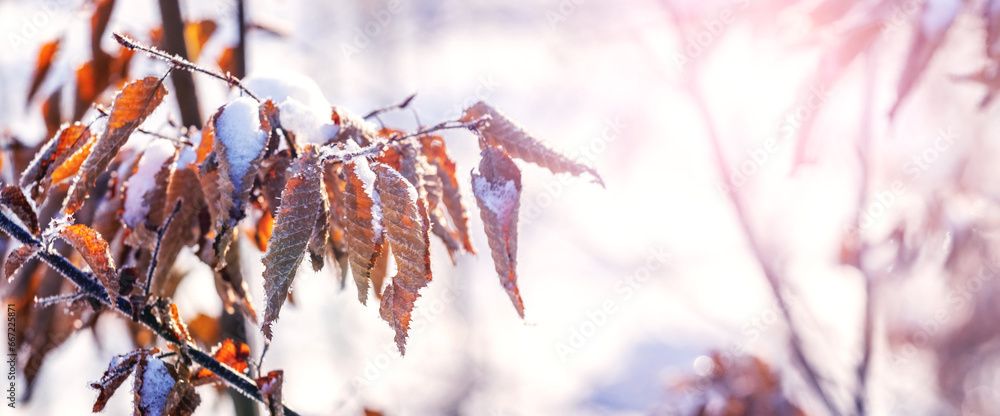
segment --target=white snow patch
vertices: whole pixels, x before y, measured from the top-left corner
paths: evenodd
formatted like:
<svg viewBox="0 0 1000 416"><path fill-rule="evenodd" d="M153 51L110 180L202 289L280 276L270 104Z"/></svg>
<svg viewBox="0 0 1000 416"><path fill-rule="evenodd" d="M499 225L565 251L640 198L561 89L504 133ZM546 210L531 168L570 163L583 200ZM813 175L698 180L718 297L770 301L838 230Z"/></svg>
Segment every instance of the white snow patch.
<svg viewBox="0 0 1000 416"><path fill-rule="evenodd" d="M139 161L136 172L129 179L125 198L124 211L122 218L125 224L132 228L139 226L145 219L151 207L145 205L144 196L155 188L156 182L155 177L174 153L175 149L171 143L165 140L154 140L146 149Z"/></svg>
<svg viewBox="0 0 1000 416"><path fill-rule="evenodd" d="M330 108L324 113L318 113L312 108L294 98L288 98L278 104L280 124L283 128L295 134L297 142L304 144L324 144L339 132L340 127L332 123Z"/></svg>
<svg viewBox="0 0 1000 416"><path fill-rule="evenodd" d="M379 194L375 191L374 184L376 177L375 173L370 167L367 157L362 156L352 158L350 163L354 165L357 176L362 181L364 190L373 201L372 218L372 223L376 240L380 238L382 234L382 217L381 202ZM361 150L359 146L352 141L346 141L345 149L349 152L355 152Z"/></svg>
<svg viewBox="0 0 1000 416"><path fill-rule="evenodd" d="M496 184L492 183L484 177L480 176L474 176L472 181L474 193L482 202L485 207L494 213L500 218L508 216L513 208L518 202L519 195L514 180L509 180L501 184Z"/></svg>
<svg viewBox="0 0 1000 416"><path fill-rule="evenodd" d="M226 147L226 156L230 165L230 178L236 189L241 189L242 179L249 169L252 161L259 155L265 146L268 135L261 128L258 105L256 101L247 97L242 97L234 100L228 104L216 120L216 127L215 137Z"/></svg>
<svg viewBox="0 0 1000 416"><path fill-rule="evenodd" d="M141 391L141 400L140 407L146 410L148 414L157 415L162 414L166 403L166 397L176 382L171 376L166 366L161 359L149 358L143 376Z"/></svg>
<svg viewBox="0 0 1000 416"><path fill-rule="evenodd" d="M935 38L942 35L955 18L960 10L962 5L962 0L928 0L921 18L921 25L924 35L930 38Z"/></svg>
<svg viewBox="0 0 1000 416"><path fill-rule="evenodd" d="M187 166L188 164L195 163L197 156L196 150L201 141L201 133L196 131L194 135L189 135L188 139L191 143L191 146L183 146L180 151L177 158L176 165L177 166L182 168Z"/></svg>
<svg viewBox="0 0 1000 416"><path fill-rule="evenodd" d="M295 134L299 143L323 144L339 132L339 126L332 124L332 106L322 93L318 85L310 77L291 71L270 71L251 74L244 81L245 86L263 99L270 98L276 103L279 109L279 117L282 127Z"/></svg>

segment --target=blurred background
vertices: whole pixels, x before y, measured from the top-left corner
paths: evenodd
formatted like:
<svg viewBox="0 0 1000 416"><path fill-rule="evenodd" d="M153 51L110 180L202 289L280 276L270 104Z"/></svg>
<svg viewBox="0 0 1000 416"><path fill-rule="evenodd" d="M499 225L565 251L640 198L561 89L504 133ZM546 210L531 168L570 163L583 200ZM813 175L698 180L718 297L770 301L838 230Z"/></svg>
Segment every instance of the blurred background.
<svg viewBox="0 0 1000 416"><path fill-rule="evenodd" d="M408 130L459 117L465 107L486 100L553 146L598 168L607 187L524 164L518 269L526 319L520 320L497 281L483 232L474 232L478 256L459 256L451 266L444 246L433 242L434 279L417 302L406 357L400 357L375 306L358 304L354 287L341 288L334 275L301 270L294 287L295 305L285 307L264 365L285 370L284 401L303 415L363 414L365 408L389 415L791 415L866 414L879 415L1000 414L997 259L999 204L996 106L989 100L999 87L1000 0L920 0L502 1L368 1L246 0L246 71L294 71L314 79L330 102L362 114L418 93L410 111L384 115L385 125ZM90 56L91 2L72 0L2 0L0 4L0 133L6 150L37 144L50 135L42 107ZM78 331L47 355L30 398L11 414L84 414L97 396L88 384L99 379L111 358L134 348L120 317L105 313L93 331ZM196 62L212 69L238 40L237 0L179 1L184 20L217 23ZM192 256L179 258L206 273L184 280L175 298L183 317L219 317L221 306L206 268ZM161 18L156 1L118 1L107 27L148 43ZM445 133L467 196L479 149L475 136L459 131ZM222 81L195 75L202 116L212 114L231 93ZM263 310L260 253L245 239L243 263L256 310ZM27 101L41 45L62 38L47 79ZM232 399L201 388L203 403L196 414L235 414ZM166 64L135 54L128 76L162 75ZM131 412L130 394L117 394L109 404L108 415ZM170 95L158 122L180 116L176 102ZM258 330L243 333L254 352L263 347ZM107 35L100 48L115 53L119 46ZM472 230L483 229L472 207ZM16 176L5 159L4 180Z"/></svg>

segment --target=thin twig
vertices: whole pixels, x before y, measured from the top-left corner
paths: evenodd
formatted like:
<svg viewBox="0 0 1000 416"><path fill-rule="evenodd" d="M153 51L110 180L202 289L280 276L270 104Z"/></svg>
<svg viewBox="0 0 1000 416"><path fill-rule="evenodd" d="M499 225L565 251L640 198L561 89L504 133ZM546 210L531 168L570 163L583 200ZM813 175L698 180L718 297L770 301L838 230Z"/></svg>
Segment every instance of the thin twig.
<svg viewBox="0 0 1000 416"><path fill-rule="evenodd" d="M788 304L782 292L783 280L769 262L765 260L766 256L756 234L750 225L750 221L737 189L732 182L729 167L723 152L721 141L707 104L697 87L695 76L686 84L688 91L702 117L707 130L717 168L728 191L727 194L736 212L741 227L752 251L760 266L789 328L789 341L794 358L804 372L806 382L833 415L840 415L841 413L821 384L821 377L806 357L800 336L795 321Z"/></svg>
<svg viewBox="0 0 1000 416"><path fill-rule="evenodd" d="M158 256L161 246L162 241L170 224L181 208L182 201L178 200L172 211L158 230L156 242L148 270L146 278L144 299L149 299L151 288L153 284L153 279L156 268L158 265Z"/></svg>
<svg viewBox="0 0 1000 416"><path fill-rule="evenodd" d="M368 119L376 116L379 114L390 111L397 110L405 109L415 97L417 93L414 93L409 96L399 103L394 104L377 109L374 110L364 116L364 119Z"/></svg>
<svg viewBox="0 0 1000 416"><path fill-rule="evenodd" d="M866 69L861 126L857 146L857 151L861 169L858 203L853 230L857 252L854 257L855 266L861 273L864 283L864 318L862 340L862 357L857 369L857 390L855 394L855 408L858 416L866 415L867 381L872 351L872 343L874 328L874 302L875 298L873 277L861 263L860 258L867 250L868 246L861 234L860 225L867 205L870 186L872 141L872 115L874 111L875 78L876 70L874 55L869 48L866 57Z"/></svg>
<svg viewBox="0 0 1000 416"><path fill-rule="evenodd" d="M123 35L117 33L113 33L114 39L124 47L133 50L139 50L167 62L172 66L176 68L193 72L199 72L221 80L232 86L237 87L244 93L260 103L261 99L243 85L240 79L228 73L222 74L200 67L180 57L171 55L159 50L154 47L144 45Z"/></svg>
<svg viewBox="0 0 1000 416"><path fill-rule="evenodd" d="M148 135L153 137L159 139L167 140L172 142L176 145L193 147L195 145L187 139L177 137L173 137L165 135L164 134L146 130L140 127L135 130L140 133ZM98 105L94 106L101 116L108 116L107 110L103 106Z"/></svg>
<svg viewBox="0 0 1000 416"><path fill-rule="evenodd" d="M130 319L132 315L132 306L128 299L120 295L112 300L105 287L91 276L77 268L64 257L41 247L41 243L4 213L0 211L0 230L23 244L39 248L36 256L76 285L87 296L107 305ZM187 351L192 360L215 374L234 388L259 402L264 403L264 399L255 381L225 365L187 341L179 339L169 330L165 328L154 314L147 307L139 315L139 321L167 342L178 346ZM296 412L283 405L285 414L293 416L298 416Z"/></svg>
<svg viewBox="0 0 1000 416"><path fill-rule="evenodd" d="M484 115L482 118L467 122L455 121L456 120L442 122L434 126L421 129L416 132L402 136L395 137L389 139L389 142L401 141L415 137L417 137L437 131L452 129L466 129L477 133L482 130L491 119L489 115Z"/></svg>
<svg viewBox="0 0 1000 416"><path fill-rule="evenodd" d="M77 291L72 293L63 295L56 295L43 298L37 298L36 296L35 302L37 306L43 308L60 302L67 301L74 301L86 295L85 292Z"/></svg>
<svg viewBox="0 0 1000 416"><path fill-rule="evenodd" d="M478 133L490 121L490 116L486 115L478 119L468 122L462 122L455 120L442 122L434 126L421 129L416 132L404 135L396 135L384 141L378 141L358 150L350 152L342 152L336 145L340 143L335 143L325 146L321 153L321 157L324 162L335 161L339 161L348 162L352 159L358 157L376 155L380 153L386 146L434 132L449 129L466 129Z"/></svg>

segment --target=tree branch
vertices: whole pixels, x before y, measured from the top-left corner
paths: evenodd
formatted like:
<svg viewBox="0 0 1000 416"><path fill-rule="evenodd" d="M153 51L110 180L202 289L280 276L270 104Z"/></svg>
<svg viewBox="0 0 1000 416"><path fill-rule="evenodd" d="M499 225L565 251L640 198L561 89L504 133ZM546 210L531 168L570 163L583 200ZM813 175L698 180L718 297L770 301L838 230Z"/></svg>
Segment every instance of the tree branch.
<svg viewBox="0 0 1000 416"><path fill-rule="evenodd" d="M171 53L186 61L188 57L184 34L185 26L181 14L178 0L159 0L164 38L164 47L167 53ZM174 72L171 77L179 106L182 124L186 127L195 126L201 128L202 122L196 89L191 72Z"/></svg>
<svg viewBox="0 0 1000 416"><path fill-rule="evenodd" d="M243 0L236 0L237 7L238 41L235 51L235 68L236 74L234 74L237 78L242 78L246 76L247 68L246 43L247 26L246 22L245 1Z"/></svg>
<svg viewBox="0 0 1000 416"><path fill-rule="evenodd" d="M374 110L364 116L365 120L376 116L382 113L395 110L405 109L415 97L416 93L409 96L399 103L394 104L377 109Z"/></svg>
<svg viewBox="0 0 1000 416"><path fill-rule="evenodd" d="M113 301L104 286L92 277L77 268L61 255L46 250L39 241L18 225L4 213L0 211L0 229L11 237L23 244L39 248L36 256L76 285L88 296L112 308L130 319L133 315L131 303L124 296L117 296ZM194 362L211 371L235 389L263 404L264 400L255 382L246 376L219 362L193 344L176 338L173 333L163 327L156 316L145 308L138 316L140 322L153 331L169 343L177 345L189 355ZM296 412L283 405L285 414L297 416Z"/></svg>
<svg viewBox="0 0 1000 416"><path fill-rule="evenodd" d="M140 50L154 57L165 61L175 68L193 72L199 72L213 77L228 83L230 85L238 88L244 93L259 102L261 101L259 97L254 94L242 84L240 79L230 74L220 74L215 72L198 66L181 57L168 54L153 47L143 45L134 40L114 32L113 36L116 41L124 47L133 50Z"/></svg>
<svg viewBox="0 0 1000 416"><path fill-rule="evenodd" d="M866 69L861 118L862 117L857 147L858 156L861 167L861 174L858 198L858 206L854 220L854 232L856 254L852 258L853 264L861 273L864 283L864 316L862 340L862 357L857 369L857 389L855 393L855 409L858 416L866 415L867 387L867 381L872 351L872 342L874 327L875 290L873 276L864 267L861 263L861 256L868 250L868 245L863 238L860 227L867 203L870 190L872 138L872 116L874 112L876 63L870 49L865 57L866 63Z"/></svg>
<svg viewBox="0 0 1000 416"><path fill-rule="evenodd" d="M746 237L750 247L762 270L789 329L789 341L794 359L799 365L803 372L807 383L833 415L841 414L820 382L820 376L806 357L796 323L783 293L783 280L778 273L766 259L762 246L752 228L744 206L737 189L732 182L729 167L725 157L720 139L706 102L696 84L696 77L692 76L687 85L687 89L703 119L709 138L718 171L728 191L727 194L735 210L743 232Z"/></svg>

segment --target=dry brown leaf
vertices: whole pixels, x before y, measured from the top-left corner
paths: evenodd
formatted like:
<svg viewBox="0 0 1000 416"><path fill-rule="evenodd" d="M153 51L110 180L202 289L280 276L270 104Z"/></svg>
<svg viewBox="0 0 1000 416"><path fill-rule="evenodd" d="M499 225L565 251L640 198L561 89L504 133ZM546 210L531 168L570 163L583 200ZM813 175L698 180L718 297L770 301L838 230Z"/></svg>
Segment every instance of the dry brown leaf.
<svg viewBox="0 0 1000 416"><path fill-rule="evenodd" d="M278 131L282 130L287 138L288 145L298 153L299 148L295 143L295 138L293 134L281 128L280 119L280 112L276 103L272 99L268 99L260 104L261 117L262 123L266 120L267 124L271 126L270 135L265 146L264 157L268 157L276 152L281 142L281 136Z"/></svg>
<svg viewBox="0 0 1000 416"><path fill-rule="evenodd" d="M95 413L101 412L115 392L129 376L140 361L150 355L159 352L155 349L151 350L144 350L140 349L126 354L115 357L102 377L100 381L90 384L92 388L97 389L99 393L92 410Z"/></svg>
<svg viewBox="0 0 1000 416"><path fill-rule="evenodd" d="M370 279L373 291L374 291L378 299L381 301L385 281L388 276L388 270L389 256L393 253L390 246L383 244L382 248L379 252L370 271Z"/></svg>
<svg viewBox="0 0 1000 416"><path fill-rule="evenodd" d="M193 385L184 379L179 379L167 395L163 413L164 416L191 416L201 402L201 400Z"/></svg>
<svg viewBox="0 0 1000 416"><path fill-rule="evenodd" d="M218 174L215 185L218 192L218 200L209 200L209 204L212 209L215 230L217 235L214 246L215 251L216 271L226 266L226 254L233 239L234 230L238 222L246 215L246 207L255 177L258 172L266 143L271 131L271 127L259 105L250 98L239 98L224 106L214 118L214 163ZM206 187L211 187L203 177L202 182L206 197L217 196ZM207 172L206 166L212 167L213 158L207 157L200 172ZM253 111L257 117L248 117L247 113Z"/></svg>
<svg viewBox="0 0 1000 416"><path fill-rule="evenodd" d="M87 61L77 68L76 73L76 99L74 105L73 119L79 119L96 99L99 92L106 87L105 82L99 78L94 67L94 61Z"/></svg>
<svg viewBox="0 0 1000 416"><path fill-rule="evenodd" d="M343 242L345 209L344 204L344 193L346 184L341 175L343 171L344 164L340 163L331 163L325 166L323 180L329 208L328 213L328 224L330 227L330 243L333 245L339 245L346 253L346 242Z"/></svg>
<svg viewBox="0 0 1000 416"><path fill-rule="evenodd" d="M125 207L122 217L122 221L131 231L127 243L135 247L141 247L153 251L156 241L156 232L175 205L167 205L167 192L178 154L177 149L164 142L149 146L137 162L135 174L129 177L126 183L127 188L132 186L133 180L140 182L143 187L146 181L152 181L152 187L148 187L144 193L138 196L139 200L138 204L129 202L128 196L136 197L135 193L126 192ZM157 169L150 179L151 172L146 169ZM171 153L159 153L166 150ZM165 161L160 159L165 156Z"/></svg>
<svg viewBox="0 0 1000 416"><path fill-rule="evenodd" d="M327 223L329 227L327 252L334 260L333 264L338 270L338 275L342 289L346 284L346 277L349 268L347 248L344 195L345 183L341 176L343 163L330 163L325 167L323 179L324 187L328 208Z"/></svg>
<svg viewBox="0 0 1000 416"><path fill-rule="evenodd" d="M51 140L42 147L20 177L19 184L22 188L29 190L32 198L38 202L40 197L45 195L46 187L40 186L46 182L51 183L50 174L54 169L60 166L69 158L83 147L91 139L91 134L87 126L77 122L64 128Z"/></svg>
<svg viewBox="0 0 1000 416"><path fill-rule="evenodd" d="M73 213L82 205L90 188L96 180L98 175L104 171L135 129L143 122L162 101L167 92L160 79L155 77L147 77L128 84L119 92L111 106L107 128L95 144L90 154L83 163L80 176L74 181L64 204L67 213Z"/></svg>
<svg viewBox="0 0 1000 416"><path fill-rule="evenodd" d="M270 416L284 416L284 409L282 403L282 394L283 374L283 370L276 370L270 372L266 375L255 380L263 398L264 404L268 408Z"/></svg>
<svg viewBox="0 0 1000 416"><path fill-rule="evenodd" d="M349 139L352 140L361 146L366 146L370 144L379 136L378 131L372 123L342 107L333 106L331 119L335 125L340 126L340 128L331 142L344 143Z"/></svg>
<svg viewBox="0 0 1000 416"><path fill-rule="evenodd" d="M477 120L486 115L490 116L489 125L482 130L482 134L489 145L503 147L504 151L511 156L546 168L555 173L566 172L578 176L584 173L589 173L595 178L596 182L604 186L602 179L595 169L579 161L573 160L548 146L505 115L484 102L480 101L468 108L461 120L465 122Z"/></svg>
<svg viewBox="0 0 1000 416"><path fill-rule="evenodd" d="M205 206L205 200L195 172L189 167L179 167L173 171L167 190L165 207L175 207L178 202L182 203L180 209L165 231L157 258L158 268L154 271L152 283L151 293L163 297L169 297L173 295L173 291L166 290L177 286L168 280L170 270L182 248L197 243L198 239L198 219L200 213Z"/></svg>
<svg viewBox="0 0 1000 416"><path fill-rule="evenodd" d="M62 123L61 108L61 102L62 90L57 89L50 94L42 104L41 110L47 129L47 136L50 137L56 133Z"/></svg>
<svg viewBox="0 0 1000 416"><path fill-rule="evenodd" d="M443 210L438 206L441 199L442 187L441 181L437 174L437 167L430 164L420 149L416 146L409 142L403 142L396 147L398 154L398 168L392 166L415 187L419 196L425 203L430 221L431 231L440 238L445 246L454 265L455 259L455 254L462 250L457 231L450 228Z"/></svg>
<svg viewBox="0 0 1000 416"><path fill-rule="evenodd" d="M381 214L374 202L374 174L363 156L345 163L343 169L345 177L344 197L345 231L350 266L358 291L358 297L362 304L366 304L369 285L370 271L382 247L384 239L381 222Z"/></svg>
<svg viewBox="0 0 1000 416"><path fill-rule="evenodd" d="M520 316L524 317L523 305L517 285L516 265L517 261L517 225L521 188L521 173L509 156L501 149L490 146L483 150L478 173L473 172L472 177L473 189L480 211L491 252L500 281Z"/></svg>
<svg viewBox="0 0 1000 416"><path fill-rule="evenodd" d="M187 324L188 328L193 339L197 341L201 345L216 345L219 341L219 337L221 332L219 322L217 319L201 313L200 313Z"/></svg>
<svg viewBox="0 0 1000 416"><path fill-rule="evenodd" d="M275 221L272 238L262 260L265 267L263 275L266 295L264 322L262 329L267 339L271 339L271 325L278 317L279 311L287 296L296 272L306 252L320 216L326 214L320 209L323 201L321 175L322 167L318 158L318 153L314 147L307 147L293 163L281 199L281 203Z"/></svg>
<svg viewBox="0 0 1000 416"><path fill-rule="evenodd" d="M171 303L168 307L160 310L160 321L165 323L165 329L169 331L174 337L182 342L195 343L188 331L187 327L181 319L176 304Z"/></svg>
<svg viewBox="0 0 1000 416"><path fill-rule="evenodd" d="M447 153L444 141L440 136L421 136L421 149L430 164L435 166L441 188L440 193L441 201L446 209L464 250L475 255L476 252L472 244L469 232L469 222L467 209L463 200L456 175L456 164Z"/></svg>
<svg viewBox="0 0 1000 416"><path fill-rule="evenodd" d="M66 159L64 163L55 168L51 175L43 179L42 187L47 189L51 184L60 182L72 177L78 173L84 162L90 155L96 141L91 135L91 138L85 143L83 147Z"/></svg>
<svg viewBox="0 0 1000 416"><path fill-rule="evenodd" d="M223 268L215 272L215 283L217 291L222 301L226 312L230 314L235 313L235 307L239 307L244 316L252 322L257 323L257 318L256 313L253 308L247 286L244 280L240 262L241 250L239 244L235 240L226 254L226 263Z"/></svg>
<svg viewBox="0 0 1000 416"><path fill-rule="evenodd" d="M108 243L94 230L84 224L75 224L63 228L60 232L60 237L68 242L75 250L81 254L96 276L105 287L111 299L115 299L119 292L119 281L114 261L109 250Z"/></svg>
<svg viewBox="0 0 1000 416"><path fill-rule="evenodd" d="M78 329L73 323L78 319L71 314L63 313L56 308L40 308L34 302L34 297L43 298L59 294L65 286L70 285L62 275L54 269L46 267L40 267L35 270L41 272L41 281L37 283L37 289L30 301L31 308L18 309L17 321L22 321L28 313L30 320L24 325L30 328L25 331L21 346L21 351L26 351L27 360L23 368L25 383L23 394L19 386L19 394L26 402L30 398L35 382L39 380L38 376L48 354L60 346Z"/></svg>
<svg viewBox="0 0 1000 416"><path fill-rule="evenodd" d="M221 211L223 195L218 185L220 180L218 166L214 152L210 153L203 163L198 166L197 174L203 197L208 211L210 215L209 233L205 237L218 239L219 226L223 221L222 217L227 214ZM205 262L215 269L215 262Z"/></svg>
<svg viewBox="0 0 1000 416"><path fill-rule="evenodd" d="M259 251L266 252L269 241L273 234L274 219L270 213L266 211L264 211L257 223L253 233L253 240Z"/></svg>
<svg viewBox="0 0 1000 416"><path fill-rule="evenodd" d="M215 129L215 120L224 107L223 107L210 117L208 121L203 128L201 132L201 137L197 147L195 150L196 156L195 160L193 164L201 165L213 150L215 145L214 143Z"/></svg>
<svg viewBox="0 0 1000 416"><path fill-rule="evenodd" d="M413 308L419 289L427 285L431 278L429 243L429 222L424 201L420 199L415 188L402 175L385 164L376 163L371 166L376 175L375 189L380 198L387 242L396 262L397 272L383 294L380 309L380 316L396 331L395 340L401 354L405 354L405 345Z"/></svg>
<svg viewBox="0 0 1000 416"><path fill-rule="evenodd" d="M52 64L54 56L58 48L60 42L58 39L46 43L42 45L39 51L35 69L28 95L27 101L31 102L48 73Z"/></svg>
<svg viewBox="0 0 1000 416"><path fill-rule="evenodd" d="M307 250L310 256L310 262L314 271L317 272L323 269L324 265L324 257L327 247L329 238L328 215L329 209L326 198L323 197L321 192L320 202L315 204L320 208L320 213L317 217L313 232L310 238Z"/></svg>
<svg viewBox="0 0 1000 416"><path fill-rule="evenodd" d="M12 280L15 274L25 262L31 258L38 250L37 246L29 245L21 245L18 249L11 252L8 256L5 262L4 269L5 276L8 282Z"/></svg>
<svg viewBox="0 0 1000 416"><path fill-rule="evenodd" d="M260 201L266 211L272 216L276 215L280 201L281 194L284 188L286 179L286 175L291 165L293 159L290 152L286 149L272 155L262 162L258 177L261 184L260 191L261 199Z"/></svg>
<svg viewBox="0 0 1000 416"><path fill-rule="evenodd" d="M23 194L22 189L14 185L3 187L0 191L0 205L7 207L28 229L29 232L36 235L40 233L37 215L34 208Z"/></svg>
<svg viewBox="0 0 1000 416"><path fill-rule="evenodd" d="M244 343L237 345L231 339L227 338L221 345L216 348L212 355L218 362L227 366L237 373L241 374L245 372L248 366L248 360L250 356L250 350L248 345ZM196 386L204 383L199 381L214 381L215 376L210 369L202 368L199 372L194 375L191 380Z"/></svg>
<svg viewBox="0 0 1000 416"><path fill-rule="evenodd" d="M222 50L216 62L219 67L223 73L236 73L236 64L235 57L236 51L235 47L230 47Z"/></svg>
<svg viewBox="0 0 1000 416"><path fill-rule="evenodd" d="M202 20L195 22L186 22L184 30L184 37L189 60L192 62L197 62L200 55L201 50L214 33L217 28L217 24L211 20Z"/></svg>
<svg viewBox="0 0 1000 416"><path fill-rule="evenodd" d="M176 371L167 363L157 357L141 357L135 368L135 374L133 382L134 416L163 416L166 403L168 399L167 397L177 384Z"/></svg>
<svg viewBox="0 0 1000 416"><path fill-rule="evenodd" d="M421 145L421 151L429 164L436 168L437 180L433 180L440 185L440 198L449 215L452 224L465 251L475 254L475 250L471 242L468 225L468 213L461 195L456 174L456 164L447 153L445 143L442 137L425 135L420 137Z"/></svg>

